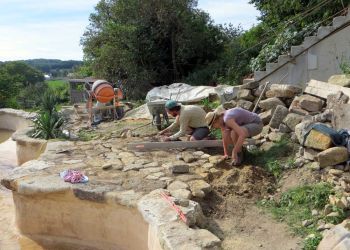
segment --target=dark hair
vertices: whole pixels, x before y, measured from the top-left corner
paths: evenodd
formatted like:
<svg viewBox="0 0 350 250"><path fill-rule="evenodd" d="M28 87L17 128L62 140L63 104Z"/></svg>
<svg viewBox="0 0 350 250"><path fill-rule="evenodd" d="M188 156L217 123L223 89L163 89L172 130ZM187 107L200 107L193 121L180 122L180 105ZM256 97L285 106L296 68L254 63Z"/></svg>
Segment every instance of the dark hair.
<svg viewBox="0 0 350 250"><path fill-rule="evenodd" d="M181 107L180 105L178 106L176 106L168 110L171 111L180 111Z"/></svg>

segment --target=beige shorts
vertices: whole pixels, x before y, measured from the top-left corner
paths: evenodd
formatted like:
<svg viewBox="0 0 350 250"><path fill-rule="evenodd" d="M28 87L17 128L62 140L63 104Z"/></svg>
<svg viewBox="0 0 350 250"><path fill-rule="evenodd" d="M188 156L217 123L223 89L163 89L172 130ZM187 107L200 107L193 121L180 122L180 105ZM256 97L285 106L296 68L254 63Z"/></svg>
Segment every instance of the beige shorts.
<svg viewBox="0 0 350 250"><path fill-rule="evenodd" d="M264 125L262 124L264 123L251 123L247 124L241 126L245 128L246 128L249 134L249 137L252 137L261 133L262 130Z"/></svg>

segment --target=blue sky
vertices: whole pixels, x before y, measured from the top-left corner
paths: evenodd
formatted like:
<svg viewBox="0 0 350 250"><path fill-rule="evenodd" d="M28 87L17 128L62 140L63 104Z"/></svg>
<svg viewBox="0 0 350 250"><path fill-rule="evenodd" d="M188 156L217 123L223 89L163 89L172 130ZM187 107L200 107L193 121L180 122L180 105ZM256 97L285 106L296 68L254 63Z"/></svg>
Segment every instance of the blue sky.
<svg viewBox="0 0 350 250"><path fill-rule="evenodd" d="M82 49L80 45L80 39L85 29L89 23L89 15L94 11L94 7L100 0L0 0L0 61L40 58L60 59L65 60L73 59L76 60L82 60L83 56ZM252 5L248 4L248 0L199 0L198 7L209 13L215 23L228 23L230 22L236 26L240 24L246 29L257 23L256 17L260 14Z"/></svg>

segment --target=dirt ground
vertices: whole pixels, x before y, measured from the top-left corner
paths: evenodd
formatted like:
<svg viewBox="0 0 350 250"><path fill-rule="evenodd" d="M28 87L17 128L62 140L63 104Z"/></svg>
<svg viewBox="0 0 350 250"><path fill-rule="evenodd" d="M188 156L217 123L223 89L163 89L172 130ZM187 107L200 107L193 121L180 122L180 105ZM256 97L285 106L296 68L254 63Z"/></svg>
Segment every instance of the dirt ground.
<svg viewBox="0 0 350 250"><path fill-rule="evenodd" d="M219 237L222 241L222 248L228 250L232 249L247 250L263 249L270 250L297 250L302 248L301 243L302 239L293 235L286 224L280 223L264 212L256 205L257 201L270 194L276 194L276 189L281 186L278 191L288 189L298 185L304 175L306 180L309 178L306 173L299 170L291 170L282 181L280 185L276 184L274 178L263 169L259 167L249 165L237 168L232 168L228 163L224 163L219 166L222 171L220 176L209 176L208 181L211 185L213 190L210 195L200 202L204 213L208 218L208 222L207 229ZM154 141L153 136L158 132L154 126L148 125L138 129L133 132L142 140ZM132 129L147 124L147 120L130 120L126 121L117 122L118 133L127 129ZM111 125L104 124L96 130L111 131ZM222 149L203 150L211 154L221 154Z"/></svg>
<svg viewBox="0 0 350 250"><path fill-rule="evenodd" d="M237 249L241 250L260 249L279 250L283 249L292 250L301 249L300 238L293 236L286 225L278 222L261 210L256 204L257 201L270 194L275 192L276 186L282 191L299 184L302 177L308 179L307 174L298 170L293 170L286 175L282 180L280 187L275 184L273 177L260 167L250 166L245 166L238 168L233 168L225 163L218 167L223 171L219 176L209 176L207 181L211 184L213 191L201 203L204 213L208 218L208 223L207 228L221 239L223 249ZM19 249L41 249L29 240L20 238L18 233L15 228L13 202L9 191L5 190L0 187L0 221L1 225L0 232L0 249ZM115 137L118 141L122 132L131 129L141 127L132 132L142 140L153 140L152 136L158 132L155 127L147 124L150 120L130 120L128 121L121 121L102 123L95 129L91 130L92 133L103 139L104 136ZM1 169L0 173L4 174L6 169ZM221 153L218 151L211 151L211 153ZM5 229L3 225L10 225Z"/></svg>
<svg viewBox="0 0 350 250"><path fill-rule="evenodd" d="M263 249L276 250L285 249L292 250L301 249L300 243L301 239L292 235L287 226L276 221L257 207L256 202L263 197L274 191L274 179L260 167L250 166L244 166L240 168L231 168L226 165L222 166L223 174L217 178L211 179L211 183L213 191L201 204L205 214L209 218L208 229L219 237L223 241L222 245L223 249L242 249L246 250L255 249Z"/></svg>

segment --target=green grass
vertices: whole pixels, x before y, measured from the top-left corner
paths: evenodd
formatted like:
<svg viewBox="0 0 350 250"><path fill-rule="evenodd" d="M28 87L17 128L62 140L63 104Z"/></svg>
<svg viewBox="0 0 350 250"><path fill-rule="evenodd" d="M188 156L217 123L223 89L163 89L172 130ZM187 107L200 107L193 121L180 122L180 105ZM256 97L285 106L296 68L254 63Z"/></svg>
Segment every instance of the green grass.
<svg viewBox="0 0 350 250"><path fill-rule="evenodd" d="M293 144L287 139L283 139L277 142L267 151L263 151L259 149L249 152L245 152L245 161L249 164L260 166L264 168L268 171L275 176L276 179L280 178L282 174L285 165L292 166L294 162L294 158L291 156L294 156L297 149L296 148L295 144Z"/></svg>
<svg viewBox="0 0 350 250"><path fill-rule="evenodd" d="M320 218L326 222L338 223L345 219L346 215L343 210L335 207L332 210L339 212L339 216L331 219L324 216L323 215L313 216L311 212L313 209L322 210L326 204L328 204L328 196L335 193L331 185L327 183L318 183L316 184L303 186L292 189L282 194L280 199L278 201L270 200L263 200L259 202L259 205L274 216L277 220L286 222L291 228L294 233L302 237L306 237L307 235L314 234L314 237L305 239L304 244L304 249L311 250L315 249L322 238L321 234L317 230L318 225L317 222ZM302 221L307 220L313 221L311 225L306 227L302 225Z"/></svg>
<svg viewBox="0 0 350 250"><path fill-rule="evenodd" d="M49 80L45 82L47 82L50 91L51 90L57 96L59 105L60 104L68 104L69 100L69 83L63 80Z"/></svg>
<svg viewBox="0 0 350 250"><path fill-rule="evenodd" d="M221 129L212 129L210 133L210 135L214 137L219 140L223 139L222 138L222 136Z"/></svg>
<svg viewBox="0 0 350 250"><path fill-rule="evenodd" d="M220 101L216 100L218 101L211 102L210 103L209 98L206 98L201 101L201 105L205 108L203 109L209 110L213 110L217 108L220 104Z"/></svg>
<svg viewBox="0 0 350 250"><path fill-rule="evenodd" d="M99 137L99 133L98 135L95 131L87 130L85 130L81 129L80 131L79 129L78 136L81 141L88 141L96 139Z"/></svg>
<svg viewBox="0 0 350 250"><path fill-rule="evenodd" d="M54 90L62 88L66 88L67 87L68 89L68 82L63 80L49 80L45 81L47 82L49 88Z"/></svg>

